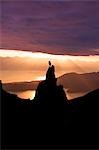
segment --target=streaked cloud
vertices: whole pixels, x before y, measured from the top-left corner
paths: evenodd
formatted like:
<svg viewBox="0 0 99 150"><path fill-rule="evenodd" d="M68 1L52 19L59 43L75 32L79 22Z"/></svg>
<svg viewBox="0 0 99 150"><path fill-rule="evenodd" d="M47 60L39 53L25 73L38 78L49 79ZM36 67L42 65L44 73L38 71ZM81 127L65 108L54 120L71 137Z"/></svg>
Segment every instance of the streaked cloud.
<svg viewBox="0 0 99 150"><path fill-rule="evenodd" d="M2 82L21 81L28 81L35 80L44 79L48 66L48 61L51 60L52 64L55 65L56 71L56 75L57 77L61 75L66 73L73 72L82 73L95 72L99 71L99 56L97 55L83 56L79 56L61 55L54 55L43 53L38 53L21 51L11 50L2 50L1 48L0 53L0 79L4 81Z"/></svg>
<svg viewBox="0 0 99 150"><path fill-rule="evenodd" d="M55 54L59 54L84 55L92 55L99 54L99 51L96 50L99 49L99 1L64 1L12 1L8 0L10 1L4 1L0 2L2 5L2 16L1 21L2 29L2 33L1 42L2 40L1 48L6 49L14 49L21 50L19 49L26 50L36 52L43 52Z"/></svg>

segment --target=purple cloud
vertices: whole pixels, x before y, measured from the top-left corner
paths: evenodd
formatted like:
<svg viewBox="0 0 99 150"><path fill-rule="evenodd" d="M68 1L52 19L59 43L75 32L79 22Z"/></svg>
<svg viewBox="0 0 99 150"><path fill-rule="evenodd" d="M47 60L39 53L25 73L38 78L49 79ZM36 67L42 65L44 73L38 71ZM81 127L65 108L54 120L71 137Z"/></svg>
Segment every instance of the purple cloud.
<svg viewBox="0 0 99 150"><path fill-rule="evenodd" d="M40 51L49 53L62 54L85 55L95 54L99 54L99 51L92 50L94 49L98 49L99 47L99 2L97 1L89 1L91 2L83 1L84 2L76 1L75 2L69 1L45 1L13 1L3 1L1 2L2 14L1 22L2 28L2 33L1 42L2 40L1 48L14 49L18 49L36 51Z"/></svg>

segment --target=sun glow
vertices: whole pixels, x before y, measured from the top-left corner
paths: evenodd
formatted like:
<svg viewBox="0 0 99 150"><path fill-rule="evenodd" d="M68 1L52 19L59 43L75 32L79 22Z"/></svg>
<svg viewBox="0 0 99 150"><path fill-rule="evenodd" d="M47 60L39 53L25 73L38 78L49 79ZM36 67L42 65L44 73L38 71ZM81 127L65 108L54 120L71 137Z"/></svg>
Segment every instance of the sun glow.
<svg viewBox="0 0 99 150"><path fill-rule="evenodd" d="M38 81L44 80L47 78L44 76L39 76L34 79Z"/></svg>
<svg viewBox="0 0 99 150"><path fill-rule="evenodd" d="M76 61L76 60L83 61L88 61L92 60L90 61L96 61L94 62L99 61L99 56L97 55L83 56L79 56L65 55L56 55L50 54L39 52L31 52L25 51L19 50L21 51L17 50L9 50L5 49L7 50L3 49L0 49L0 57L20 57L24 58L25 57L34 58L49 59L49 60L51 59L55 60L53 59L57 60L61 60L63 62L67 60L71 60Z"/></svg>
<svg viewBox="0 0 99 150"><path fill-rule="evenodd" d="M5 57L24 57L37 58L47 58L48 59L53 58L51 59L56 58L57 58L58 55L46 54L48 53L36 52L31 52L23 51L19 50L21 51L17 50L10 50L0 49L0 56ZM65 57L63 55L59 55L61 58L65 58L67 56L65 54Z"/></svg>
<svg viewBox="0 0 99 150"><path fill-rule="evenodd" d="M50 60L55 67L56 72L55 70L56 77L58 77L66 73L74 72L79 73L98 72L99 70L99 57L98 55L82 56L61 55L55 55L37 52L31 52L15 50L8 50L0 49L0 78L3 82L26 81L31 81L36 80L34 81L41 80L45 80L45 76L48 66L48 61Z"/></svg>

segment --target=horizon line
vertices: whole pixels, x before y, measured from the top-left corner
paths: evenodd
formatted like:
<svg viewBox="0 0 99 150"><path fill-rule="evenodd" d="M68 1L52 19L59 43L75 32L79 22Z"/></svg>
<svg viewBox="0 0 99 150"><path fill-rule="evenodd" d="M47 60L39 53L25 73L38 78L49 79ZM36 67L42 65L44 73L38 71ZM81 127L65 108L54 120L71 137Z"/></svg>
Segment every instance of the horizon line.
<svg viewBox="0 0 99 150"><path fill-rule="evenodd" d="M1 55L3 52L6 51L10 53L11 51L11 53L14 52L20 53L20 52L25 54L26 53L39 54L49 55L58 56L83 56L81 57L85 56L83 57L88 56L99 56L99 54L88 54L90 55L86 54L81 55L83 54L80 55L76 54L60 54L62 53L58 54L53 53L38 51L40 50L33 52L32 50L28 50L14 49L6 49L0 48L0 52ZM2 56L0 55L0 57ZM3 57L4 57L4 56L3 55ZM26 57L27 57L27 56L26 55Z"/></svg>
<svg viewBox="0 0 99 150"><path fill-rule="evenodd" d="M12 82L1 82L4 81L0 79L1 83L4 84L18 83L22 83L27 82L27 83L36 82L40 82L46 80L46 77L44 76L45 79L37 80L30 80L32 81L27 80L23 81L19 81L15 82L16 81ZM95 71L91 72L83 73L71 72L65 73L55 78L57 78L57 79L65 75L70 74L74 74L81 75L95 73L99 73L99 71Z"/></svg>

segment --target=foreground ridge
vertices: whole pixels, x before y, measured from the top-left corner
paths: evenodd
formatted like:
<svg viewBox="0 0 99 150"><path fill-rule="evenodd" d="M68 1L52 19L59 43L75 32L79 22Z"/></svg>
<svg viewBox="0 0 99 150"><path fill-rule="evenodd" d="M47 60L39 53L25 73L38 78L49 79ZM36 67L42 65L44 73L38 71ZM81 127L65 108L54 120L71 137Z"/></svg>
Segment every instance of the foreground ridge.
<svg viewBox="0 0 99 150"><path fill-rule="evenodd" d="M98 125L99 103L99 88L89 93L84 96L71 100L73 101L68 101L67 99L62 85L57 86L57 80L55 76L55 67L49 61L49 66L46 75L46 79L38 84L34 100L25 99L21 99L16 96L5 91L2 87L2 82L0 82L2 117L2 148L59 148L98 148L99 144L97 138L98 133L98 129L99 123Z"/></svg>

